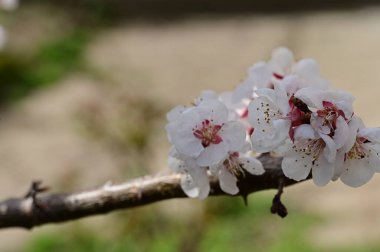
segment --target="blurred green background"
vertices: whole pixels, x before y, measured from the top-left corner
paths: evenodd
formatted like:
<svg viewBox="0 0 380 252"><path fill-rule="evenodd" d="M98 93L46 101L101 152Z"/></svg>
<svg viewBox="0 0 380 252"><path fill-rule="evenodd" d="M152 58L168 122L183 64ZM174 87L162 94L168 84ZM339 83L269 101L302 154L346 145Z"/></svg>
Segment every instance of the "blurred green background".
<svg viewBox="0 0 380 252"><path fill-rule="evenodd" d="M221 1L217 4L212 1L129 1L113 0L51 1L35 0L21 3L20 8L12 12L0 12L0 21L9 33L8 43L0 53L0 170L0 198L6 198L24 194L32 180L41 179L55 191L72 191L97 186L110 180L118 182L145 175L167 172L166 158L169 147L165 134L165 113L176 104L187 104L205 88L220 91L233 89L244 77L246 69L255 62L268 59L272 49L278 46L287 46L294 50L296 57L314 57L320 62L322 75L331 80L333 85L353 93L358 98L355 104L356 112L370 126L380 126L379 105L380 77L377 73L380 62L380 9L370 1ZM185 251L266 251L270 252L305 251L380 251L380 205L376 199L380 184L378 177L360 189L345 188L339 181L321 189L308 182L286 189L284 199L290 213L285 220L270 214L269 210L275 190L250 195L248 206L244 206L242 199L229 197L210 198L204 201L181 199L58 225L48 225L29 231L13 229L0 232L0 251L52 252L71 251L75 252L94 251Z"/></svg>

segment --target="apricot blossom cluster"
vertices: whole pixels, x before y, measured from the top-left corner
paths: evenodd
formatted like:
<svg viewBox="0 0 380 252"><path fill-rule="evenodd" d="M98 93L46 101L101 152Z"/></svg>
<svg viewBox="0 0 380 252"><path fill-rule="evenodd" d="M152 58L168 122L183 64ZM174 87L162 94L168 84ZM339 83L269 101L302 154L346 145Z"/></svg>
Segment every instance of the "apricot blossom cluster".
<svg viewBox="0 0 380 252"><path fill-rule="evenodd" d="M354 114L353 107L354 96L344 91L332 89L329 82L320 76L319 67L314 59L302 59L295 62L293 54L289 49L281 47L273 51L271 59L267 62L259 62L249 68L246 79L232 91L219 94L212 91L204 91L191 106L179 106L171 110L167 115L168 122L166 129L169 140L173 145L169 155L169 166L175 171L184 173L181 184L184 191L189 197L204 198L208 196L210 188L208 175L217 176L222 190L230 194L237 194L239 190L237 183L239 178L247 172L254 175L260 175L266 172L259 160L254 157L261 153L273 152L283 157L282 166L283 173L289 178L299 181L306 179L310 174L316 186L325 186L331 181L339 179L348 186L357 187L367 183L376 172L380 172L380 128L366 128L361 119Z"/></svg>

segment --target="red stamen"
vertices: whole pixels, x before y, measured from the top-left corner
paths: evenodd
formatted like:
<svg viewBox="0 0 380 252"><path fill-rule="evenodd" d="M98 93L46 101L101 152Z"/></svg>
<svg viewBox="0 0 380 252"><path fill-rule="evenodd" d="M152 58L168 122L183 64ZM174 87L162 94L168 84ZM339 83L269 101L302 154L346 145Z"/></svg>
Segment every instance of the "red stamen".
<svg viewBox="0 0 380 252"><path fill-rule="evenodd" d="M276 73L273 73L273 76L278 79L282 80L282 79L285 77L281 75Z"/></svg>
<svg viewBox="0 0 380 252"><path fill-rule="evenodd" d="M241 117L242 118L247 118L248 116L248 108L245 108L245 109L242 114Z"/></svg>
<svg viewBox="0 0 380 252"><path fill-rule="evenodd" d="M202 121L200 129L196 126L193 130L193 134L196 138L201 140L202 142L202 146L205 147L209 146L211 144L218 144L224 140L218 135L218 133L222 127L221 125L212 125L211 121L206 119L207 120Z"/></svg>

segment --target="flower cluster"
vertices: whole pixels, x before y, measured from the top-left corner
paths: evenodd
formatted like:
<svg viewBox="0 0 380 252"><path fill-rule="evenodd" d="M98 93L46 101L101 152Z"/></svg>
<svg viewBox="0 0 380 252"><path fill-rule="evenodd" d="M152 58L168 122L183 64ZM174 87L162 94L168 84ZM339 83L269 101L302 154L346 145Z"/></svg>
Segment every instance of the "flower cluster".
<svg viewBox="0 0 380 252"><path fill-rule="evenodd" d="M249 68L246 79L233 91L220 94L210 91L204 91L189 107L181 106L172 109L167 115L168 123L166 127L169 140L173 146L169 155L169 166L175 171L184 173L181 183L184 192L191 197L204 198L208 196L210 188L208 179L209 175L217 176L222 190L230 194L238 194L237 180L247 172L254 175L262 175L265 171L260 161L253 154L272 152L283 156L282 169L286 177L299 181L306 179L310 174L316 185L323 186L334 180L340 179L344 184L355 187L365 184L376 172L380 172L380 128L366 128L360 118L355 115L352 106L355 97L346 92L332 89L329 82L320 76L318 63L312 59L295 60L292 52L286 48L279 48L273 51L271 61L258 63Z"/></svg>

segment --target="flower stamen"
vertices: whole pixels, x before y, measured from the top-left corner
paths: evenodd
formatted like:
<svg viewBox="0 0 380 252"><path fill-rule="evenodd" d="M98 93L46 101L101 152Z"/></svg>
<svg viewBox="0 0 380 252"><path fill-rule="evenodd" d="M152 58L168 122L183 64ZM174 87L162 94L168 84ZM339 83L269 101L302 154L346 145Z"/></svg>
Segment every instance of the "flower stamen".
<svg viewBox="0 0 380 252"><path fill-rule="evenodd" d="M193 134L194 136L202 141L202 146L206 148L207 147L211 144L218 144L223 141L222 140L222 139L218 133L222 127L222 125L216 125L212 124L212 120L207 119L203 121L199 127L197 125L193 130Z"/></svg>

